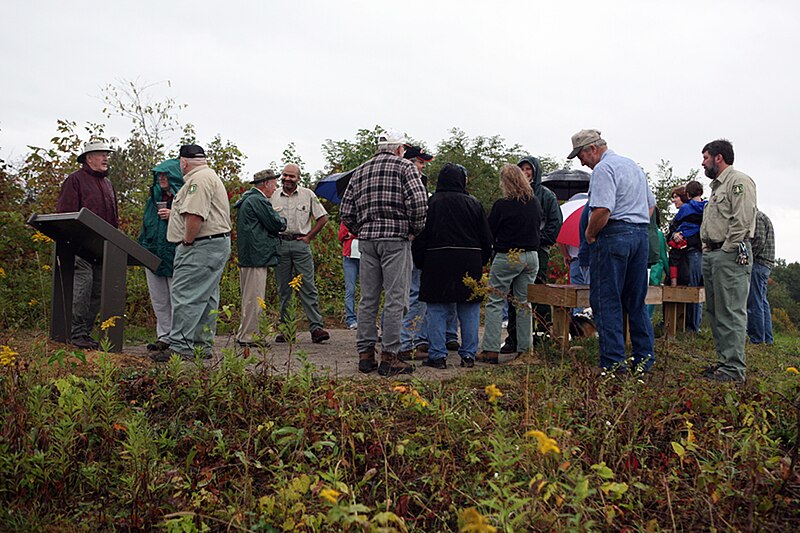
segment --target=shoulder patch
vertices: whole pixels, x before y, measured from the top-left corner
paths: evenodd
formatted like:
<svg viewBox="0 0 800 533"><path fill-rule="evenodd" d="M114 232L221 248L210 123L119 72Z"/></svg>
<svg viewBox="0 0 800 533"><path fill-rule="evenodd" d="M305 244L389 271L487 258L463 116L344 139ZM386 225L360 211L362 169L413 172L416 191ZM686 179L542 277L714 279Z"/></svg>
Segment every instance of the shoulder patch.
<svg viewBox="0 0 800 533"><path fill-rule="evenodd" d="M732 191L735 196L739 196L743 194L744 192L744 188L742 184L734 184L732 188Z"/></svg>
<svg viewBox="0 0 800 533"><path fill-rule="evenodd" d="M188 190L188 194L192 194L196 192L197 188L197 184L191 184Z"/></svg>

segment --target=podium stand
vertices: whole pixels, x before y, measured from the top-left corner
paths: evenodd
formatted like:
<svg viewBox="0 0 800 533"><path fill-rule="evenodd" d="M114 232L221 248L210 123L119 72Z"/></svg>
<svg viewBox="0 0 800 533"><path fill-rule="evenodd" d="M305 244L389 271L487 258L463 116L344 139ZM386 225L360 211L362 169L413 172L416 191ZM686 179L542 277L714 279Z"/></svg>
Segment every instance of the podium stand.
<svg viewBox="0 0 800 533"><path fill-rule="evenodd" d="M127 266L143 266L153 271L157 269L161 260L120 231L86 208L82 208L79 212L46 214L33 214L27 223L55 241L50 338L67 344L71 339L74 264L76 255L94 264L102 264L102 279L100 317L102 321L115 316L119 317L115 325L106 331L113 352L122 351L123 341Z"/></svg>

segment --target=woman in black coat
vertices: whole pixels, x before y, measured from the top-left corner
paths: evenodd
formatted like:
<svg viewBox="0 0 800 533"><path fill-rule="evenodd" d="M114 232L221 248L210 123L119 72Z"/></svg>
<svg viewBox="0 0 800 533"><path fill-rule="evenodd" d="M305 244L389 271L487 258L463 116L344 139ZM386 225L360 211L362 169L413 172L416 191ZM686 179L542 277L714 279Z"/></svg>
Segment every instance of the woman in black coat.
<svg viewBox="0 0 800 533"><path fill-rule="evenodd" d="M446 368L447 351L445 337L447 316L454 305L460 324L462 341L459 351L462 366L473 367L478 346L480 311L480 300L472 299L472 291L464 284L464 277L468 275L477 281L481 278L483 265L491 258L492 236L482 206L478 200L466 192L467 174L466 169L460 165L449 163L440 170L436 191L429 201L426 225L423 231L412 243L412 252L415 265L422 271L419 299L427 303L427 314L429 349L428 356L423 365L441 369Z"/></svg>

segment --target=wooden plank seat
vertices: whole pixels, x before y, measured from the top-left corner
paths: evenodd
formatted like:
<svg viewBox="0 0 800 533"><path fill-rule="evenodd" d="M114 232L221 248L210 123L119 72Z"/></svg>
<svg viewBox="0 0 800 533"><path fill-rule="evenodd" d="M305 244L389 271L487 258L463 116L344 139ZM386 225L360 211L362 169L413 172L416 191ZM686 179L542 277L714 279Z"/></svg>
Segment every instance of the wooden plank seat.
<svg viewBox="0 0 800 533"><path fill-rule="evenodd" d="M533 304L551 305L552 309L553 323L553 336L562 348L562 354L569 346L569 330L571 309L577 307L589 307L589 286L572 284L531 284L528 288L528 300ZM701 303L705 301L704 287L694 287L648 286L648 290L645 300L646 304L663 304L665 325L664 332L665 338L674 337L677 331L685 331L685 307L687 303ZM627 333L627 316L625 323Z"/></svg>

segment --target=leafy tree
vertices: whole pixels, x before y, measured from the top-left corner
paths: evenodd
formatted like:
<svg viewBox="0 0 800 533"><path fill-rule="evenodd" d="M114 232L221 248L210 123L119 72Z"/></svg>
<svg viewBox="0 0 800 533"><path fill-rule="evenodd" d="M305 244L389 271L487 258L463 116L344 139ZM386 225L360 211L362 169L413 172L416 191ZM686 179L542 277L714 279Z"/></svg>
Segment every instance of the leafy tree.
<svg viewBox="0 0 800 533"><path fill-rule="evenodd" d="M505 139L498 135L489 137L479 136L471 138L463 131L457 128L452 128L448 139L440 141L436 149L436 158L428 167L426 173L430 178L429 189L434 191L438 174L445 163L455 163L463 165L467 170L469 178L468 191L479 199L487 212L493 203L500 195L498 184L500 167L507 163L515 163L526 154L518 143L507 147Z"/></svg>
<svg viewBox="0 0 800 533"><path fill-rule="evenodd" d="M327 139L321 147L326 160L325 174L348 171L355 168L371 158L376 154L377 145L376 140L378 135L386 130L377 125L372 130L359 128L354 141L345 140L337 141Z"/></svg>

